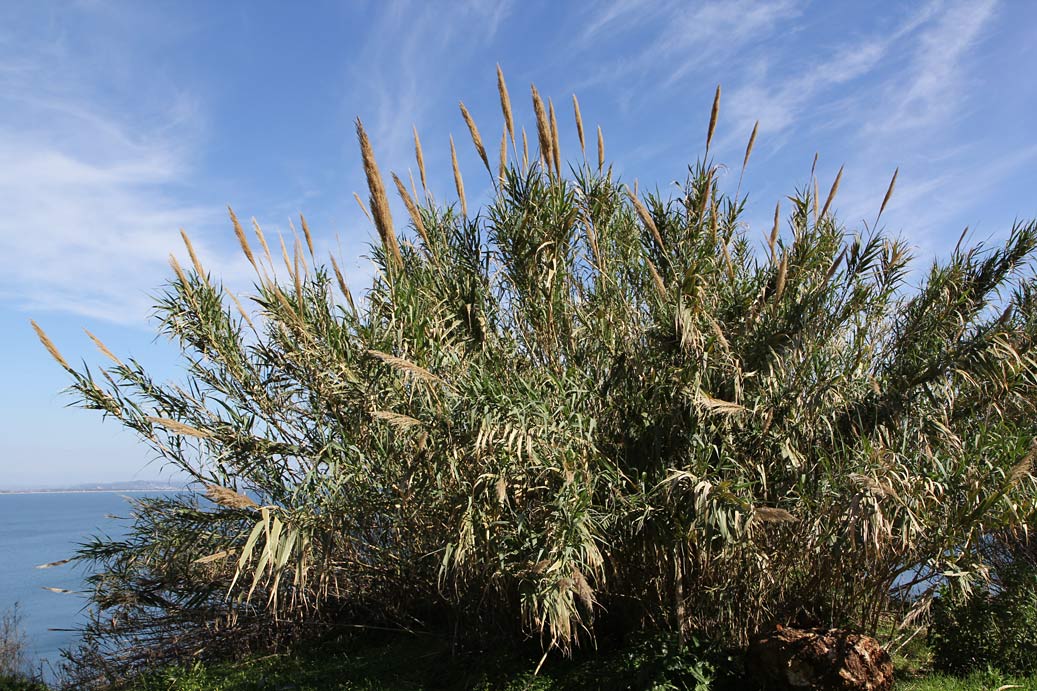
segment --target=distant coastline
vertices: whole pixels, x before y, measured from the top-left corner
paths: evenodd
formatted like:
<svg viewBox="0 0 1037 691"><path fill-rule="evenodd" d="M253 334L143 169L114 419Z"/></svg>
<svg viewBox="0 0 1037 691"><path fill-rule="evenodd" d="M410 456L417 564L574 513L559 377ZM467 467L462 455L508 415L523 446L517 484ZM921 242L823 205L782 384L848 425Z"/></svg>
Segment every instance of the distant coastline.
<svg viewBox="0 0 1037 691"><path fill-rule="evenodd" d="M84 484L67 487L45 488L0 489L0 495L27 494L60 494L116 492L155 492L182 491L188 488L184 485L179 485L168 482L148 481L140 481L138 482L127 482Z"/></svg>

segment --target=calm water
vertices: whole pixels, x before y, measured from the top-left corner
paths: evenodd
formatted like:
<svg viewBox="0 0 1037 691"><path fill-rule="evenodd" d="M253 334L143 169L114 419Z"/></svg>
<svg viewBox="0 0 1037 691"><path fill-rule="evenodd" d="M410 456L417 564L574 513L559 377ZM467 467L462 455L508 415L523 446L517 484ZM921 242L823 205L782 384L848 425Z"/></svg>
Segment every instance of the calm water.
<svg viewBox="0 0 1037 691"><path fill-rule="evenodd" d="M85 573L82 567L69 565L37 570L36 565L69 558L80 542L99 532L114 536L121 534L127 521L112 520L109 515L128 516L130 509L126 496L142 496L136 493L97 492L93 493L69 493L0 495L0 612L17 605L23 629L28 638L31 654L40 662L60 663L60 649L73 645L77 638L76 632L53 629L72 629L83 622L85 598L78 594L60 594L44 590L51 587L81 592Z"/></svg>

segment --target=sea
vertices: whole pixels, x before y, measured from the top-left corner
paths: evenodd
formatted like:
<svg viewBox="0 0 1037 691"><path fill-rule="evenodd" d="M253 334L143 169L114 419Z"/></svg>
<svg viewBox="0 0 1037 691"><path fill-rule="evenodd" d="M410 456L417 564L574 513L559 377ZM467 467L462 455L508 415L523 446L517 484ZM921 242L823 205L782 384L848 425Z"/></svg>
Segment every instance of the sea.
<svg viewBox="0 0 1037 691"><path fill-rule="evenodd" d="M0 614L13 610L17 612L34 670L41 671L45 678L52 678L62 662L61 650L75 646L79 637L77 630L85 621L86 596L84 578L88 575L83 565L67 564L42 569L37 566L70 558L78 546L94 535L103 534L115 537L123 535L129 522L114 517L129 517L131 510L129 498L161 493L123 492L60 492L0 494Z"/></svg>

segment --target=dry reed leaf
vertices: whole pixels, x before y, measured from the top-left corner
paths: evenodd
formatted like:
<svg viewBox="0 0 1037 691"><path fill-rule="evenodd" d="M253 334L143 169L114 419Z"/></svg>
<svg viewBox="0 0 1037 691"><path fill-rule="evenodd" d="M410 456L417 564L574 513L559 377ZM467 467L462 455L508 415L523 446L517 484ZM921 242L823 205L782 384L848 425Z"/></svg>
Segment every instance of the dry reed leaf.
<svg viewBox="0 0 1037 691"><path fill-rule="evenodd" d="M210 438L213 436L211 432L201 430L181 422L169 418L150 416L144 418L155 425L157 425L177 434L199 438Z"/></svg>
<svg viewBox="0 0 1037 691"><path fill-rule="evenodd" d="M459 167L454 142L451 134L450 139L450 148L453 172L456 189L461 206L462 217L467 218L467 207L464 189L463 179Z"/></svg>
<svg viewBox="0 0 1037 691"><path fill-rule="evenodd" d="M540 156L546 166L550 169L553 159L552 150L552 137L550 124L544 104L535 86L531 84L531 90L538 131Z"/></svg>
<svg viewBox="0 0 1037 691"><path fill-rule="evenodd" d="M41 588L53 593L62 594L74 594L74 591L67 589L55 587L45 586Z"/></svg>
<svg viewBox="0 0 1037 691"><path fill-rule="evenodd" d="M552 100L549 97L548 101L552 140L552 156L556 174L560 177L560 155L559 132L555 111Z"/></svg>
<svg viewBox="0 0 1037 691"><path fill-rule="evenodd" d="M205 494L210 501L224 507L233 509L254 508L258 506L253 500L245 495L228 488L213 484L205 484L206 489Z"/></svg>
<svg viewBox="0 0 1037 691"><path fill-rule="evenodd" d="M460 109L463 117L469 129L472 140L482 161L483 161L488 173L492 176L492 171L489 164L487 154L481 136L474 120L463 102L459 102Z"/></svg>
<svg viewBox="0 0 1037 691"><path fill-rule="evenodd" d="M718 83L711 111L706 143L706 151L708 153L718 120L721 92L721 87Z"/></svg>
<svg viewBox="0 0 1037 691"><path fill-rule="evenodd" d="M634 192L627 188L627 193L633 204L638 215L647 229L649 230L655 242L661 251L665 251L665 247L658 229L651 215L648 210Z"/></svg>
<svg viewBox="0 0 1037 691"><path fill-rule="evenodd" d="M506 129L511 138L513 147L515 146L515 131L511 104L509 95L502 70L498 63L497 67L498 89L502 111L504 117Z"/></svg>
<svg viewBox="0 0 1037 691"><path fill-rule="evenodd" d="M420 236L427 247L431 247L428 236L418 209L414 201L409 194L404 184L394 172L392 176L397 188L400 196L409 214L417 232Z"/></svg>
<svg viewBox="0 0 1037 691"><path fill-rule="evenodd" d="M47 569L63 565L71 562L71 559L64 559L56 561L47 563L35 566L36 569Z"/></svg>
<svg viewBox="0 0 1037 691"><path fill-rule="evenodd" d="M820 218L824 218L826 215L837 193L843 172L843 166L841 166L839 170L828 195L820 212Z"/></svg>
<svg viewBox="0 0 1037 691"><path fill-rule="evenodd" d="M241 225L232 208L227 206L234 230L242 250L249 262L258 273L258 266L256 262L250 246Z"/></svg>
<svg viewBox="0 0 1037 691"><path fill-rule="evenodd" d="M529 159L528 140L524 126L521 129L521 136L523 144L523 158L522 162L524 170L529 168Z"/></svg>
<svg viewBox="0 0 1037 691"><path fill-rule="evenodd" d="M599 125L597 128L598 156L598 170L600 171L603 169L605 160L605 149L602 129Z"/></svg>
<svg viewBox="0 0 1037 691"><path fill-rule="evenodd" d="M575 94L573 94L573 98L574 116L577 129L578 138L580 143L582 153L585 159L586 155L586 151L584 134L583 123L578 100Z"/></svg>
<svg viewBox="0 0 1037 691"><path fill-rule="evenodd" d="M361 120L357 117L356 124L356 129L361 149L363 164L370 192L370 202L373 219L387 254L402 268L402 258L397 239L395 235L389 204L380 172L376 162L373 150Z"/></svg>
<svg viewBox="0 0 1037 691"><path fill-rule="evenodd" d="M113 352L109 350L105 344L88 330L84 328L84 332L93 342L99 351L119 366L123 366L122 362Z"/></svg>
<svg viewBox="0 0 1037 691"><path fill-rule="evenodd" d="M428 192L428 188L422 148L416 126L412 126L415 146L415 152L416 160L419 170L419 175L423 186L423 190L427 196Z"/></svg>
<svg viewBox="0 0 1037 691"><path fill-rule="evenodd" d="M400 371L407 373L422 381L429 383L443 383L439 377L425 369L405 359L375 350L370 349L366 352L373 357Z"/></svg>
<svg viewBox="0 0 1037 691"><path fill-rule="evenodd" d="M899 170L898 166L894 172L883 200L878 214L876 218L876 223L881 216L892 196Z"/></svg>

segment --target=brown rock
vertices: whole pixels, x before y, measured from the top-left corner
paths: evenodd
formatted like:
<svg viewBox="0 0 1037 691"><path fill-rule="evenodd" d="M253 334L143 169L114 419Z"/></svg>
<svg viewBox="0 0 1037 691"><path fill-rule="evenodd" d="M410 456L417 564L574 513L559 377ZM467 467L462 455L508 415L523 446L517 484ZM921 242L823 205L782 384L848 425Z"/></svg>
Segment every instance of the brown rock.
<svg viewBox="0 0 1037 691"><path fill-rule="evenodd" d="M748 668L767 689L773 691L889 691L893 684L893 665L889 655L874 638L841 630L780 628L754 641L748 650Z"/></svg>

